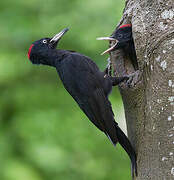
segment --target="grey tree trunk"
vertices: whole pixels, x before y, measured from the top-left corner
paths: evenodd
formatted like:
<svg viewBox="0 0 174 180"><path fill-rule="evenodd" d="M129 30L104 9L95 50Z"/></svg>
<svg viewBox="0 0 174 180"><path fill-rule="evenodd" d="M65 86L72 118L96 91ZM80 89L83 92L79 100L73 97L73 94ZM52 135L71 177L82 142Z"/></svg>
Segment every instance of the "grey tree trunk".
<svg viewBox="0 0 174 180"><path fill-rule="evenodd" d="M133 87L129 88L122 84L119 88L123 99L129 139L130 139L137 153L138 177L135 177L136 180L174 180L174 99L174 0L127 0L122 19L117 27L120 25L130 23L132 24L134 41L135 43L138 62L140 72L138 78L133 80L136 82ZM134 72L134 69L130 61L121 50L117 50L111 53L111 61L113 65L115 74L118 76L122 76Z"/></svg>

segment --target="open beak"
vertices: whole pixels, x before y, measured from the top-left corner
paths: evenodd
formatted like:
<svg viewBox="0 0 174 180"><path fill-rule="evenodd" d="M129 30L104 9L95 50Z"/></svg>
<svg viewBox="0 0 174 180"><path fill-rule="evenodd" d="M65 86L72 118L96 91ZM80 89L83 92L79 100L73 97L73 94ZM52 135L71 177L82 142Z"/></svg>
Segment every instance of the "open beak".
<svg viewBox="0 0 174 180"><path fill-rule="evenodd" d="M119 41L117 39L110 37L100 37L96 39L99 40L106 40L114 42L114 44L112 46L102 53L100 54L103 55L110 52L115 49L115 48L117 45Z"/></svg>
<svg viewBox="0 0 174 180"><path fill-rule="evenodd" d="M70 29L66 28L64 29L53 37L49 42L52 48L56 47L58 42L61 38L61 37Z"/></svg>

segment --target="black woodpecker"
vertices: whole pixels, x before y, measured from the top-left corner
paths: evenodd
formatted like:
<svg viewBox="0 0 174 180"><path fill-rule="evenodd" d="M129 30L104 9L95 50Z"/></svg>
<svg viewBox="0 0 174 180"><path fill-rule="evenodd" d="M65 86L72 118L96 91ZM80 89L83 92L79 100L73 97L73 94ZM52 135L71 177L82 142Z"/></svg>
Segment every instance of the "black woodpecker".
<svg viewBox="0 0 174 180"><path fill-rule="evenodd" d="M125 55L127 55L130 59L133 65L135 70L138 70L137 58L135 48L133 39L132 34L132 25L130 24L126 24L121 26L117 29L115 31L112 35L113 36L107 37L101 37L96 39L101 40L107 40L112 42L113 40L114 44L114 45L102 53L102 55L106 53L108 53L117 49L122 49Z"/></svg>
<svg viewBox="0 0 174 180"><path fill-rule="evenodd" d="M56 49L58 43L61 38L68 30L68 27L51 38L43 38L39 40L34 42L30 47L28 53L28 57L30 61L34 64L40 64L47 65L55 67L62 81L65 88L74 99L92 123L106 135L111 141L115 145L119 142L128 154L131 160L132 168L132 174L137 173L136 162L136 155L134 149L126 135L123 132L115 121L110 101L108 100L108 96L111 91L113 86L117 85L122 82L129 79L129 76L121 77L112 77L100 71L96 64L88 57L81 54L77 52L71 51L66 50Z"/></svg>

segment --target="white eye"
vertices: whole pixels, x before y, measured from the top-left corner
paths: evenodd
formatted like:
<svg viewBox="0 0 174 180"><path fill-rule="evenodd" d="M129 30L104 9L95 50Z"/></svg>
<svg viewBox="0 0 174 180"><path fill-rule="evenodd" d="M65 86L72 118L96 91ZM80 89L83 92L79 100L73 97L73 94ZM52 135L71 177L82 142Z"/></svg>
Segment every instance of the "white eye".
<svg viewBox="0 0 174 180"><path fill-rule="evenodd" d="M47 40L43 40L43 43L47 43Z"/></svg>

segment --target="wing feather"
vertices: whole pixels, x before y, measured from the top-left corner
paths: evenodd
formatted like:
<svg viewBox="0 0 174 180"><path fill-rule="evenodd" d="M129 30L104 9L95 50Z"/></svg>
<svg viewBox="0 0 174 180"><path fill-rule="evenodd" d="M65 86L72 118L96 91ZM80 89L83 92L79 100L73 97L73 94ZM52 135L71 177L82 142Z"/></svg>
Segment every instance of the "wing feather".
<svg viewBox="0 0 174 180"><path fill-rule="evenodd" d="M115 123L114 116L110 103L104 92L104 90L102 84L101 75L96 65L94 67L94 63L88 59L83 59L83 62L79 59L71 57L73 58L65 60L64 61L64 65L63 72L59 72L59 74L62 80L65 87L70 94L75 100L83 111L87 116L93 124L106 134L112 140L113 144L117 143L116 129L114 123ZM103 80L104 82L104 77Z"/></svg>

